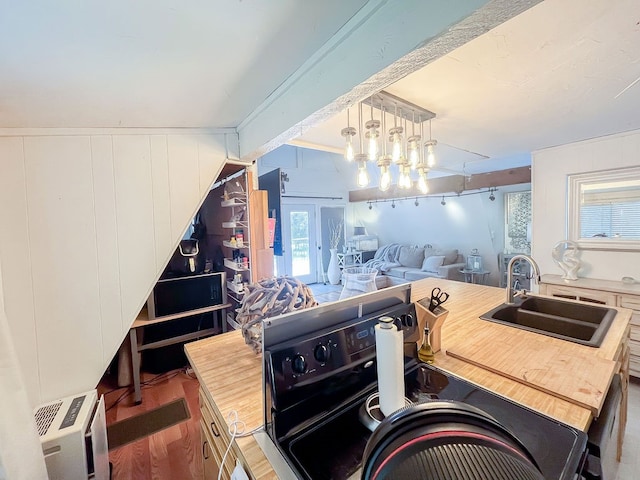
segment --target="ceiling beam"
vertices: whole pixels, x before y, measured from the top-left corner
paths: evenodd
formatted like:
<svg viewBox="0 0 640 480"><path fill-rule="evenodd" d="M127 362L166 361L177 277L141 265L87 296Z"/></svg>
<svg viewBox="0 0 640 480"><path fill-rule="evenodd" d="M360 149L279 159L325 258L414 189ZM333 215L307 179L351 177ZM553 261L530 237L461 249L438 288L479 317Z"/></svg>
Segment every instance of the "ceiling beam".
<svg viewBox="0 0 640 480"><path fill-rule="evenodd" d="M473 190L526 183L531 183L531 166L526 166L515 168L466 176L462 175L454 175L428 179L429 191L427 195L439 195L449 193L461 193L468 190ZM413 189L401 189L394 184L385 193L376 187L349 191L349 203L386 200L426 195L419 192L414 182Z"/></svg>
<svg viewBox="0 0 640 480"><path fill-rule="evenodd" d="M397 1L371 0L293 74L282 84L238 126L241 159L251 161L278 147L340 112L377 92L537 4L542 0L467 0L463 2L427 2L423 0L404 0L400 9Z"/></svg>

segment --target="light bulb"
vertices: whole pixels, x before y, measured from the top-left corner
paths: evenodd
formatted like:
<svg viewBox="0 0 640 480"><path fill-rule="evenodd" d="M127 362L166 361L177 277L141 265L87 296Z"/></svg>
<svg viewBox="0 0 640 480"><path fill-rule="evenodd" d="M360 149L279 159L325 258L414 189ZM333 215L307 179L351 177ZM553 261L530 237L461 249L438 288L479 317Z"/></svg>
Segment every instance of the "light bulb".
<svg viewBox="0 0 640 480"><path fill-rule="evenodd" d="M371 120L366 122L365 127L367 130L366 137L368 140L368 156L369 160L376 161L379 151L379 147L378 143L379 131L377 130L380 126L380 121L371 119Z"/></svg>
<svg viewBox="0 0 640 480"><path fill-rule="evenodd" d="M364 187L368 186L369 182L369 177L368 172L365 166L364 165L358 168L358 170L357 183L359 187Z"/></svg>
<svg viewBox="0 0 640 480"><path fill-rule="evenodd" d="M345 152L345 157L347 161L353 161L355 157L355 154L353 146L350 135L349 137L347 137Z"/></svg>
<svg viewBox="0 0 640 480"><path fill-rule="evenodd" d="M388 167L382 167L381 169L381 173L380 184L379 186L380 190L385 191L390 187L391 183L391 174Z"/></svg>
<svg viewBox="0 0 640 480"><path fill-rule="evenodd" d="M403 157L402 144L402 137L403 127L395 127L391 129L390 128L389 133L391 137L392 145L392 161L395 163L399 163Z"/></svg>
<svg viewBox="0 0 640 480"><path fill-rule="evenodd" d="M376 160L378 155L378 134L377 130L373 129L365 134L369 140L368 145L368 156L369 160Z"/></svg>
<svg viewBox="0 0 640 480"><path fill-rule="evenodd" d="M355 157L355 154L353 146L352 139L356 134L355 128L351 127L347 127L341 130L341 134L346 140L344 157L348 161L353 161Z"/></svg>
<svg viewBox="0 0 640 480"><path fill-rule="evenodd" d="M409 160L412 168L416 167L419 161L419 153L417 149L418 148L414 148L409 150Z"/></svg>
<svg viewBox="0 0 640 480"><path fill-rule="evenodd" d="M410 187L410 179L407 170L403 165L400 170L400 174L399 176L398 183L399 187L404 189Z"/></svg>
<svg viewBox="0 0 640 480"><path fill-rule="evenodd" d="M414 135L408 138L408 145L407 147L409 159L410 164L412 169L415 169L420 161L419 142L421 136Z"/></svg>
<svg viewBox="0 0 640 480"><path fill-rule="evenodd" d="M419 176L418 183L418 189L419 189L421 193L426 194L428 193L428 186L426 176L422 171Z"/></svg>
<svg viewBox="0 0 640 480"><path fill-rule="evenodd" d="M430 168L434 166L435 164L435 158L433 145L429 144L427 148L427 164Z"/></svg>
<svg viewBox="0 0 640 480"><path fill-rule="evenodd" d="M397 134L395 134L393 139L392 152L392 158L393 162L398 163L401 157L402 149L400 136Z"/></svg>

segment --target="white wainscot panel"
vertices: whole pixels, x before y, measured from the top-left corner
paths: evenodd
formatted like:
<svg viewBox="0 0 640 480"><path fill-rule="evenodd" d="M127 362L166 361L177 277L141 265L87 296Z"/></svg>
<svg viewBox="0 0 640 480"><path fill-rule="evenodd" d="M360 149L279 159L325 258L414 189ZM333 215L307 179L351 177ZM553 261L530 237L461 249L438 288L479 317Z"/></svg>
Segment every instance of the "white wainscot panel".
<svg viewBox="0 0 640 480"><path fill-rule="evenodd" d="M73 393L95 382L103 368L103 358L98 290L97 255L90 138L83 136L67 137L28 137L24 140L30 244L40 373L41 393L44 401Z"/></svg>
<svg viewBox="0 0 640 480"><path fill-rule="evenodd" d="M130 136L122 135L113 137L113 148L115 181L120 280L123 320L127 327L132 323L144 301L144 297L154 283L156 275L152 179L149 136Z"/></svg>
<svg viewBox="0 0 640 480"><path fill-rule="evenodd" d="M22 137L0 137L0 222L0 261L2 268L5 308L15 347L31 403L38 404L40 396L38 360L31 266L31 257L29 249L29 236L27 212L26 185Z"/></svg>
<svg viewBox="0 0 640 480"><path fill-rule="evenodd" d="M172 237L171 220L171 200L169 186L169 170L167 148L167 135L152 135L150 139L151 165L152 171L153 209L155 243L156 247L156 270L162 270L167 263L169 251L170 253L174 244L174 238Z"/></svg>
<svg viewBox="0 0 640 480"><path fill-rule="evenodd" d="M101 324L104 357L102 362L106 366L110 362L122 341L125 330L123 323L121 307L119 260L118 253L118 238L116 214L116 200L112 144L111 136L91 136L92 166L95 212L96 236Z"/></svg>
<svg viewBox="0 0 640 480"><path fill-rule="evenodd" d="M172 237L176 242L182 236L196 211L202 197L200 193L200 180L198 160L198 151L197 136L181 135L169 135L167 139L168 145L169 177L170 185Z"/></svg>

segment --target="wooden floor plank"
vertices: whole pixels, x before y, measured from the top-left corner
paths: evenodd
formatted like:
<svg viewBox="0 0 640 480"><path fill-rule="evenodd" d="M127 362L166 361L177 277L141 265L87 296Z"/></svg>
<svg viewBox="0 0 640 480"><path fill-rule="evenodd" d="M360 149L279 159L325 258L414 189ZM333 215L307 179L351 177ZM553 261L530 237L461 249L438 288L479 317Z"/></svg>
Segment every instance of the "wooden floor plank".
<svg viewBox="0 0 640 480"><path fill-rule="evenodd" d="M200 451L200 432L199 425L200 413L198 401L198 381L181 370L176 370L159 377L145 372L141 374L141 381L151 383L142 387L142 404L134 405L133 388L116 389L118 379L106 374L98 386L99 395L106 392L107 425L153 409L181 397L185 398L191 417L185 421L132 443L110 451L109 455L113 468L112 480L202 480L202 461ZM119 396L126 394L116 405Z"/></svg>

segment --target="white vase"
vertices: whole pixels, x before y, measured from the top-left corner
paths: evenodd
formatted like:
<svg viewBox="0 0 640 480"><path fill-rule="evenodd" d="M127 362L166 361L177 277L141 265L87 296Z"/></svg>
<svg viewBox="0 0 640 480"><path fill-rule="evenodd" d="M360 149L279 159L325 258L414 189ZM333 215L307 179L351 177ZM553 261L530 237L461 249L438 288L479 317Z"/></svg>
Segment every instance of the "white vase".
<svg viewBox="0 0 640 480"><path fill-rule="evenodd" d="M337 249L333 248L329 250L331 254L327 272L327 277L329 281L332 285L336 285L340 283L341 277L341 271L338 264Z"/></svg>

